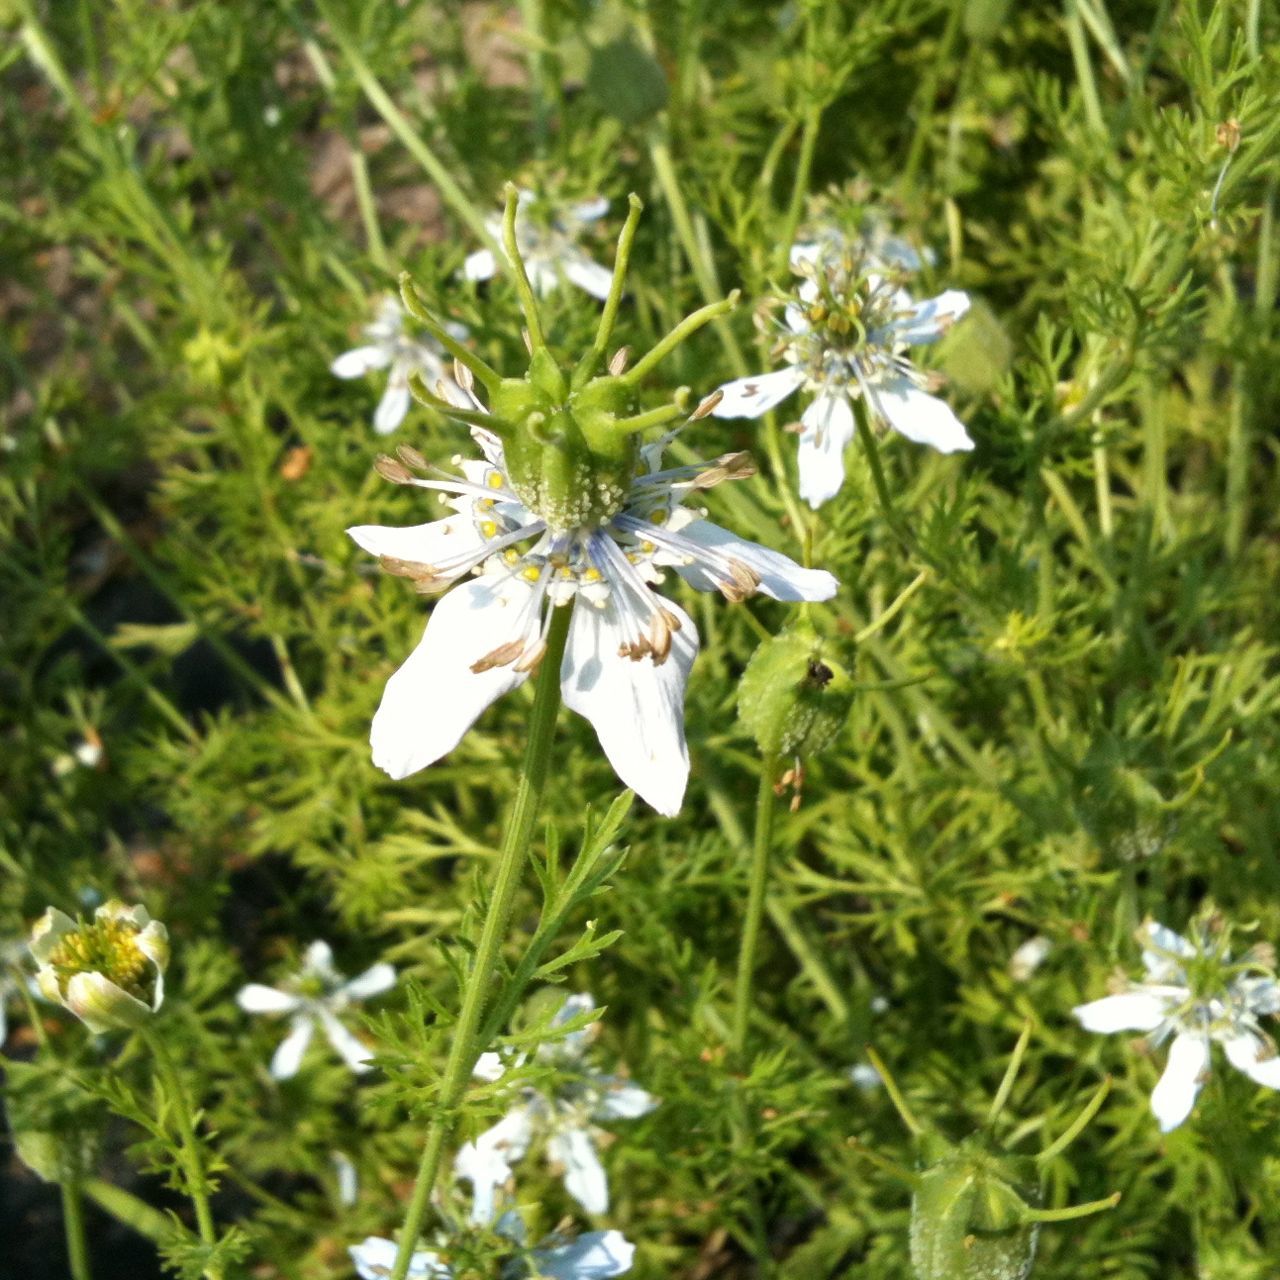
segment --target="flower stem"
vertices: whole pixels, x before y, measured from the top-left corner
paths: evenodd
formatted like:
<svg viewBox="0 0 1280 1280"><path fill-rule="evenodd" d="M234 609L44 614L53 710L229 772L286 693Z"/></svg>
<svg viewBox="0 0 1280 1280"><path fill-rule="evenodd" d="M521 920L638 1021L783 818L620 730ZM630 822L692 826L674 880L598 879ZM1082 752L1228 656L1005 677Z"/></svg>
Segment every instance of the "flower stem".
<svg viewBox="0 0 1280 1280"><path fill-rule="evenodd" d="M429 1128L389 1280L404 1280L429 1206L445 1145L453 1130L458 1106L479 1057L486 1047L477 1034L493 983L493 977L527 859L531 835L540 810L560 701L560 670L572 609L572 605L555 608L547 637L547 648L540 667L520 781L505 831L487 911L472 962L441 1083L437 1109Z"/></svg>
<svg viewBox="0 0 1280 1280"><path fill-rule="evenodd" d="M218 1239L209 1201L208 1185L195 1128L191 1104L172 1058L160 1037L148 1028L144 1028L142 1034L156 1064L158 1074L175 1118L181 1145L181 1154L188 1194L194 1208L199 1238L204 1245L214 1246ZM205 1273L209 1280L221 1280L221 1267L210 1266Z"/></svg>
<svg viewBox="0 0 1280 1280"><path fill-rule="evenodd" d="M764 914L776 799L774 784L778 763L776 756L768 756L762 762L757 800L747 909L740 941L731 1029L731 1045L736 1055L741 1053L746 1044L757 944Z"/></svg>
<svg viewBox="0 0 1280 1280"><path fill-rule="evenodd" d="M822 117L822 107L817 105L809 107L804 119L799 157L791 194L778 243L778 261L776 269L780 273L785 273L790 260L790 252L794 242L808 192L814 154Z"/></svg>
<svg viewBox="0 0 1280 1280"><path fill-rule="evenodd" d="M69 1269L72 1280L91 1280L91 1272L84 1228L81 1191L78 1182L66 1179L60 1185L64 1230L69 1262Z"/></svg>

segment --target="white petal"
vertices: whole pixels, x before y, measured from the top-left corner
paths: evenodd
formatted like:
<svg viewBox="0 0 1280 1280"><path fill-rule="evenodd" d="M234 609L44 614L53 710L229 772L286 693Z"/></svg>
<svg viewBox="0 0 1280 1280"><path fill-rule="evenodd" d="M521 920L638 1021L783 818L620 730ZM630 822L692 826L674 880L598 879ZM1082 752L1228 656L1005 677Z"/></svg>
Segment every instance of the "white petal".
<svg viewBox="0 0 1280 1280"><path fill-rule="evenodd" d="M389 383L375 411L373 422L376 431L380 434L387 434L395 430L402 423L410 407L411 397L407 384L393 378Z"/></svg>
<svg viewBox="0 0 1280 1280"><path fill-rule="evenodd" d="M799 387L805 380L805 372L797 366L790 366L773 372L737 379L722 385L719 389L724 395L711 413L720 418L757 418L773 408Z"/></svg>
<svg viewBox="0 0 1280 1280"><path fill-rule="evenodd" d="M413 526L400 527L378 526L354 526L345 531L364 550L375 556L381 556L434 566L461 559L457 573L466 572L472 562L467 558L479 552L486 543L472 521L459 514L448 518Z"/></svg>
<svg viewBox="0 0 1280 1280"><path fill-rule="evenodd" d="M1163 1021L1170 1003L1161 997L1140 991L1106 997L1074 1008L1072 1012L1086 1030L1102 1033L1129 1031L1151 1032Z"/></svg>
<svg viewBox="0 0 1280 1280"><path fill-rule="evenodd" d="M497 266L494 254L488 249L481 249L469 255L465 260L463 266L463 274L465 279L473 281L481 281L490 279L496 274Z"/></svg>
<svg viewBox="0 0 1280 1280"><path fill-rule="evenodd" d="M396 969L391 965L384 962L376 964L361 974L347 982L342 988L343 993L354 1000L363 1000L390 990L396 983Z"/></svg>
<svg viewBox="0 0 1280 1280"><path fill-rule="evenodd" d="M474 1198L471 1221L487 1225L492 1219L494 1210L494 1191L505 1184L511 1176L511 1165L524 1158L533 1134L534 1118L531 1107L519 1104L496 1124L478 1136L475 1141L464 1144L456 1153L454 1164L455 1175L472 1183Z"/></svg>
<svg viewBox="0 0 1280 1280"><path fill-rule="evenodd" d="M946 332L954 323L966 314L970 306L968 295L961 291L948 290L934 298L915 304L912 315L895 324L895 338L912 346L933 343Z"/></svg>
<svg viewBox="0 0 1280 1280"><path fill-rule="evenodd" d="M563 259L562 266L566 276L572 283L602 301L608 298L612 282L612 272L584 255L575 255Z"/></svg>
<svg viewBox="0 0 1280 1280"><path fill-rule="evenodd" d="M291 1013L300 1006L301 1002L297 996L260 984L247 984L237 993L236 1000L241 1009L250 1013Z"/></svg>
<svg viewBox="0 0 1280 1280"><path fill-rule="evenodd" d="M777 600L794 602L828 600L835 594L839 582L828 571L803 568L788 557L754 542L740 538L708 520L698 520L680 530L681 538L726 554L748 566L759 578L761 592ZM713 590L715 585L711 578L695 564L676 568L686 580L700 590Z"/></svg>
<svg viewBox="0 0 1280 1280"><path fill-rule="evenodd" d="M331 1154L331 1161L334 1167L336 1178L339 1204L347 1208L354 1206L358 1200L359 1190L358 1172L354 1163L345 1153L334 1150Z"/></svg>
<svg viewBox="0 0 1280 1280"><path fill-rule="evenodd" d="M358 1245L349 1247L348 1252L361 1280L384 1280L392 1274L397 1254L397 1245L386 1238L368 1237ZM412 1253L407 1275L409 1280L444 1280L452 1274L449 1268L439 1262L438 1254L423 1250Z"/></svg>
<svg viewBox="0 0 1280 1280"><path fill-rule="evenodd" d="M546 1145L549 1159L564 1166L564 1180L566 1191L590 1214L606 1213L609 1204L607 1180L588 1130L581 1127L565 1127L553 1134Z"/></svg>
<svg viewBox="0 0 1280 1280"><path fill-rule="evenodd" d="M1190 959L1195 956L1196 950L1192 943L1171 929L1153 920L1148 920L1137 930L1144 943L1142 957L1144 965L1153 978L1165 981L1182 974L1182 968L1177 962L1178 958Z"/></svg>
<svg viewBox="0 0 1280 1280"><path fill-rule="evenodd" d="M331 1045L339 1054L353 1071L359 1074L369 1070L369 1063L373 1056L373 1050L366 1045L338 1020L334 1014L327 1009L321 1008L318 1012L326 1037Z"/></svg>
<svg viewBox="0 0 1280 1280"><path fill-rule="evenodd" d="M280 1080L290 1078L297 1074L304 1055L314 1032L314 1020L307 1016L296 1020L290 1033L278 1047L270 1063L270 1072L273 1077Z"/></svg>
<svg viewBox="0 0 1280 1280"><path fill-rule="evenodd" d="M681 621L681 629L673 635L668 660L657 666L648 656L636 661L618 654L621 633L614 597L600 609L581 602L575 608L562 668L562 687L565 705L591 721L608 760L623 783L666 817L678 813L690 770L683 723L684 692L688 674L698 650L698 637L692 620L673 601L663 600L662 605Z"/></svg>
<svg viewBox="0 0 1280 1280"><path fill-rule="evenodd" d="M316 940L308 945L303 958L303 967L305 971L331 980L337 977L334 967L334 958L331 946L325 940Z"/></svg>
<svg viewBox="0 0 1280 1280"><path fill-rule="evenodd" d="M532 1256L539 1273L554 1280L602 1280L623 1274L629 1270L632 1264L635 1248L619 1231L612 1231L584 1233L571 1243L555 1247L532 1250Z"/></svg>
<svg viewBox="0 0 1280 1280"><path fill-rule="evenodd" d="M873 407L898 432L914 442L927 444L943 453L971 450L975 447L964 426L945 402L921 390L909 378L898 376L871 385Z"/></svg>
<svg viewBox="0 0 1280 1280"><path fill-rule="evenodd" d="M561 266L558 261L554 263L544 258L526 258L526 268L532 288L540 298L557 290L565 277L561 274Z"/></svg>
<svg viewBox="0 0 1280 1280"><path fill-rule="evenodd" d="M1258 1083L1273 1089L1280 1089L1280 1059L1260 1036L1252 1032L1245 1031L1222 1042L1226 1056L1232 1065Z"/></svg>
<svg viewBox="0 0 1280 1280"><path fill-rule="evenodd" d="M854 434L855 422L851 405L843 390L832 390L819 395L803 412L798 454L799 494L815 509L836 495L843 483L844 475L843 455Z"/></svg>
<svg viewBox="0 0 1280 1280"><path fill-rule="evenodd" d="M505 1074L506 1068L500 1055L495 1052L490 1051L481 1054L476 1063L472 1073L475 1078L488 1082L495 1082Z"/></svg>
<svg viewBox="0 0 1280 1280"><path fill-rule="evenodd" d="M436 604L421 642L403 666L390 678L371 728L373 762L394 778L401 779L435 762L454 748L482 712L500 696L521 684L528 677L508 664L477 673L470 670L473 664L500 646L528 634L529 610L521 607L529 601L533 588L515 579L499 584L482 577L456 585Z"/></svg>
<svg viewBox="0 0 1280 1280"><path fill-rule="evenodd" d="M340 355L331 363L330 370L336 376L346 379L355 378L373 370L384 368L391 363L392 355L388 349L382 346L370 345L353 349Z"/></svg>
<svg viewBox="0 0 1280 1280"><path fill-rule="evenodd" d="M1166 1068L1151 1097L1151 1108L1163 1132L1168 1132L1182 1123L1190 1113L1204 1079L1207 1075L1209 1063L1209 1040L1198 1035L1180 1034L1172 1041Z"/></svg>
<svg viewBox="0 0 1280 1280"><path fill-rule="evenodd" d="M592 198L576 203L569 208L569 214L575 220L581 223L587 223L595 221L602 217L607 213L610 203L608 198L602 196Z"/></svg>
<svg viewBox="0 0 1280 1280"><path fill-rule="evenodd" d="M610 1077L600 1077L595 1083L605 1085L607 1089L602 1102L593 1114L595 1119L635 1119L647 1114L659 1105L659 1100L634 1083Z"/></svg>

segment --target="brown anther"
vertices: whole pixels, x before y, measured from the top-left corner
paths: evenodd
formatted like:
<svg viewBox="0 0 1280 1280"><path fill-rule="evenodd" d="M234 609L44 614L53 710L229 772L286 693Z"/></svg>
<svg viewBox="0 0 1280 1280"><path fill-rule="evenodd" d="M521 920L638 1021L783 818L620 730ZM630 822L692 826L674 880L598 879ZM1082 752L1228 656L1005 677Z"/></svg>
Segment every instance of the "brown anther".
<svg viewBox="0 0 1280 1280"><path fill-rule="evenodd" d="M704 398L691 415L691 420L699 420L711 414L723 399L724 395L723 389L717 389Z"/></svg>
<svg viewBox="0 0 1280 1280"><path fill-rule="evenodd" d="M742 591L734 582L722 580L716 584L722 595L728 602L736 604L745 600L750 593Z"/></svg>
<svg viewBox="0 0 1280 1280"><path fill-rule="evenodd" d="M676 614L669 610L659 606L659 610L669 630L673 633L679 632L682 628L682 621Z"/></svg>
<svg viewBox="0 0 1280 1280"><path fill-rule="evenodd" d="M428 465L424 456L416 449L406 444L397 445L396 453L401 462L411 469L424 472L428 470Z"/></svg>
<svg viewBox="0 0 1280 1280"><path fill-rule="evenodd" d="M1241 130L1239 122L1236 118L1232 117L1218 125L1216 129L1216 140L1219 146L1226 148L1230 153L1234 153L1238 147L1241 140Z"/></svg>
<svg viewBox="0 0 1280 1280"><path fill-rule="evenodd" d="M470 669L473 673L480 674L494 668L511 664L524 653L525 643L521 638L497 647L489 653L472 664Z"/></svg>
<svg viewBox="0 0 1280 1280"><path fill-rule="evenodd" d="M758 590L760 583L759 575L741 560L729 559L729 571L736 584L740 586L746 595L754 594Z"/></svg>
<svg viewBox="0 0 1280 1280"><path fill-rule="evenodd" d="M388 455L381 454L374 460L374 469L382 478L399 485L412 484L413 476L404 465Z"/></svg>
<svg viewBox="0 0 1280 1280"><path fill-rule="evenodd" d="M533 348L531 336L527 328L522 327L521 332L522 339L527 351L531 357L533 353Z"/></svg>
<svg viewBox="0 0 1280 1280"><path fill-rule="evenodd" d="M651 621L649 639L655 665L662 665L670 654L672 638L670 629L667 625L663 612L660 608L654 612Z"/></svg>
<svg viewBox="0 0 1280 1280"><path fill-rule="evenodd" d="M723 455L711 466L694 479L692 487L698 490L708 489L722 482L748 478L756 473L755 461L748 452L740 451Z"/></svg>
<svg viewBox="0 0 1280 1280"><path fill-rule="evenodd" d="M434 578L437 574L433 567L427 564L384 555L378 557L379 566L386 572L392 575L411 579L415 581Z"/></svg>
<svg viewBox="0 0 1280 1280"><path fill-rule="evenodd" d="M513 665L513 670L522 673L535 671L540 664L547 650L547 643L540 638L525 650L523 654Z"/></svg>
<svg viewBox="0 0 1280 1280"><path fill-rule="evenodd" d="M412 579L415 593L422 595L433 595L441 593L453 584L453 579L446 576L439 576L432 575Z"/></svg>
<svg viewBox="0 0 1280 1280"><path fill-rule="evenodd" d="M453 375L455 383L462 389L469 393L474 389L474 377L470 369L455 357L453 364Z"/></svg>
<svg viewBox="0 0 1280 1280"><path fill-rule="evenodd" d="M630 354L630 347L624 346L617 350L608 362L608 372L614 376L620 376L625 370L629 362Z"/></svg>

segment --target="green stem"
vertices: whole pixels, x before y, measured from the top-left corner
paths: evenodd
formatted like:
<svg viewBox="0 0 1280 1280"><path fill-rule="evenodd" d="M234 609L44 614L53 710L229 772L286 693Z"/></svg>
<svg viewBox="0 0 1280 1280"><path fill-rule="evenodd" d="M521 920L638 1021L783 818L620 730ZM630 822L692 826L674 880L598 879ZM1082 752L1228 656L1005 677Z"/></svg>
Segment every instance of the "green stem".
<svg viewBox="0 0 1280 1280"><path fill-rule="evenodd" d="M1106 135L1107 131L1081 14L1077 0L1066 0L1064 16L1064 22L1083 102L1086 120L1093 131L1102 136Z"/></svg>
<svg viewBox="0 0 1280 1280"><path fill-rule="evenodd" d="M174 1115L179 1134L187 1191L195 1212L198 1234L202 1243L210 1247L217 1243L217 1234L209 1201L208 1183L200 1153L199 1141L196 1134L191 1104L173 1060L161 1038L148 1027L142 1033L156 1063L158 1073ZM205 1273L209 1280L221 1280L221 1268L211 1265Z"/></svg>
<svg viewBox="0 0 1280 1280"><path fill-rule="evenodd" d="M436 185L445 201L486 247L494 251L497 247L482 214L453 178L449 169L434 153L391 99L325 1L317 0L317 7L327 23L329 31L365 95L408 152L415 158Z"/></svg>
<svg viewBox="0 0 1280 1280"><path fill-rule="evenodd" d="M516 221L519 205L519 191L513 183L507 182L505 190L505 206L502 227L502 237L505 253L514 275L517 293L529 335L531 355L546 347L537 303L518 243L516 232Z"/></svg>
<svg viewBox="0 0 1280 1280"><path fill-rule="evenodd" d="M169 1243L175 1238L176 1230L173 1220L129 1192L106 1181L91 1178L85 1180L81 1187L85 1197L91 1200L118 1221L130 1227L141 1235L159 1245Z"/></svg>
<svg viewBox="0 0 1280 1280"><path fill-rule="evenodd" d="M776 803L774 784L778 763L777 756L768 756L762 761L757 800L747 908L741 936L736 977L731 1036L731 1047L737 1055L745 1048L750 1014L750 1004L758 941L765 907Z"/></svg>
<svg viewBox="0 0 1280 1280"><path fill-rule="evenodd" d="M903 171L901 186L904 193L911 194L922 162L930 131L942 70L946 66L950 65L952 48L959 32L961 19L967 6L959 2L951 4L947 22L940 39L938 51L920 91L921 105Z"/></svg>
<svg viewBox="0 0 1280 1280"><path fill-rule="evenodd" d="M782 274L786 273L790 260L790 251L795 239L808 190L815 149L821 122L822 106L811 106L805 115L799 157L790 199L777 248L778 256L777 271Z"/></svg>
<svg viewBox="0 0 1280 1280"><path fill-rule="evenodd" d="M60 1183L64 1230L72 1280L91 1280L91 1271L84 1228L81 1191L78 1181L68 1180Z"/></svg>
<svg viewBox="0 0 1280 1280"><path fill-rule="evenodd" d="M610 292L602 312L593 346L583 357L574 374L574 387L584 385L596 368L606 359L608 346L613 333L625 283L632 246L643 204L635 192L628 196L629 205L627 218L620 234L615 256Z"/></svg>
<svg viewBox="0 0 1280 1280"><path fill-rule="evenodd" d="M712 266L704 254L682 193L669 149L665 141L655 136L649 143L650 158L684 253L692 268L700 290L706 302L711 303L719 297L721 291ZM747 376L751 371L732 331L726 324L716 324L716 330L736 376Z"/></svg>
<svg viewBox="0 0 1280 1280"><path fill-rule="evenodd" d="M493 976L519 889L546 782L551 746L560 705L560 668L573 607L555 608L547 638L547 648L540 666L520 781L505 831L487 911L471 965L440 1086L438 1106L430 1124L389 1280L405 1280L434 1188L444 1147L454 1128L455 1113L479 1057L486 1047L477 1034L493 983Z"/></svg>
<svg viewBox="0 0 1280 1280"><path fill-rule="evenodd" d="M710 303L689 315L678 324L630 369L620 376L620 381L631 384L637 383L690 336L710 321L726 314L736 306L740 295L739 290L734 290L727 298Z"/></svg>

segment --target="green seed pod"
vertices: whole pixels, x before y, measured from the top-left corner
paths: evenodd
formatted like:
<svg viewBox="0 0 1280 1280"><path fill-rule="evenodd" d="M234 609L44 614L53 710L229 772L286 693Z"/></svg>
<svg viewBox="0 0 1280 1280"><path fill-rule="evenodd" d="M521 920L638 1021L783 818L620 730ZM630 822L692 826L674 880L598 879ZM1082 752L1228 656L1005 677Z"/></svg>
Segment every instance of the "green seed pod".
<svg viewBox="0 0 1280 1280"><path fill-rule="evenodd" d="M830 645L804 626L784 631L761 644L750 660L740 683L738 701L740 719L755 739L763 756L808 756L822 751L836 738L846 722L853 700L853 682L847 670L830 654Z"/></svg>
<svg viewBox="0 0 1280 1280"><path fill-rule="evenodd" d="M910 1171L868 1151L867 1156L912 1186L909 1250L916 1280L1025 1280L1031 1274L1041 1224L1083 1217L1113 1207L1119 1196L1061 1209L1041 1208L1041 1178L1048 1161L1060 1154L1092 1120L1110 1088L1106 1080L1073 1123L1048 1147L1033 1157L1008 1152L995 1138L995 1126L1011 1092L1029 1037L1029 1025L1020 1038L981 1129L956 1144L950 1142L917 1121L883 1062L871 1051L867 1052L902 1119L917 1140L917 1170Z"/></svg>
<svg viewBox="0 0 1280 1280"><path fill-rule="evenodd" d="M917 1176L912 1202L909 1245L912 1264L920 1280L1025 1280L1033 1265L1039 1224L1025 1219L1026 1210L1038 1207L1037 1171L1033 1160L992 1151L978 1134L954 1147L932 1134L922 1144L922 1168Z"/></svg>

